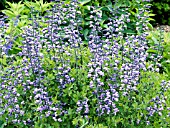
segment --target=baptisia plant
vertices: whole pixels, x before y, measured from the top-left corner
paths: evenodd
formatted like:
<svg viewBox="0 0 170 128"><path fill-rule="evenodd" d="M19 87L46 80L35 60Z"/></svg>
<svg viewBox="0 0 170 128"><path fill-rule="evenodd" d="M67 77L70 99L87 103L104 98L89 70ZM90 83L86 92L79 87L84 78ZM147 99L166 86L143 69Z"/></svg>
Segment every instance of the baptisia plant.
<svg viewBox="0 0 170 128"><path fill-rule="evenodd" d="M111 127L120 127L145 126L153 121L152 116L156 113L161 115L162 109L159 109L166 100L163 95L168 89L168 83L164 84L162 93L155 99L149 102L148 106L142 102L140 97L144 95L140 91L142 85L140 83L144 76L144 71L146 71L146 51L148 47L146 38L147 34L144 30L148 28L144 25L148 22L146 14L147 9L138 14L142 20L138 24L141 28L137 35L124 34L123 32L127 27L125 23L129 21L130 14L124 8L120 9L111 9L110 16L107 25L102 26L101 23L103 13L99 6L90 6L91 11L90 16L89 32L86 36L88 45L84 46L83 42L82 27L82 15L79 7L80 3L76 0L63 2L58 0L51 10L47 11L47 15L43 17L37 14L36 9L32 7L30 24L22 28L23 32L21 38L22 45L20 46L21 51L15 54L8 54L4 51L8 46L4 44L0 45L1 54L1 58L9 57L5 67L1 62L0 87L1 91L0 96L0 118L7 126L32 127L83 127L89 125L97 124L102 122L102 124ZM160 99L159 106L155 112L153 109L153 101L157 104ZM46 26L41 25L43 22ZM13 49L12 45L9 49ZM165 125L168 126L168 121ZM1 22L5 24L2 19ZM146 102L148 100L144 98Z"/></svg>

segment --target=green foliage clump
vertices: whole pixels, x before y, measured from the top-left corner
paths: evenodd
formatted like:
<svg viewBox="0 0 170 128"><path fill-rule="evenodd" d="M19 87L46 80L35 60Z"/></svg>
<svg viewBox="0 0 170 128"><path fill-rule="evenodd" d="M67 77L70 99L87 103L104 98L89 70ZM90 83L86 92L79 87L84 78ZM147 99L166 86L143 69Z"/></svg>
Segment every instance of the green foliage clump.
<svg viewBox="0 0 170 128"><path fill-rule="evenodd" d="M169 41L170 37L170 33L168 32L164 32L163 30L159 29L160 30L152 31L150 32L147 38L149 42L148 43L149 49L147 51L149 55L148 58L148 60L152 60L153 61L149 61L153 64L153 66L157 67L158 72L162 73L165 72L168 76L170 79L170 39ZM161 70L158 70L159 69Z"/></svg>
<svg viewBox="0 0 170 128"><path fill-rule="evenodd" d="M157 24L155 23L170 25L170 0L151 0L151 5L152 3L151 10L154 14L156 14L153 18L156 20L152 23L155 25Z"/></svg>
<svg viewBox="0 0 170 128"><path fill-rule="evenodd" d="M6 0L1 0L0 3L0 4L4 6L6 2Z"/></svg>

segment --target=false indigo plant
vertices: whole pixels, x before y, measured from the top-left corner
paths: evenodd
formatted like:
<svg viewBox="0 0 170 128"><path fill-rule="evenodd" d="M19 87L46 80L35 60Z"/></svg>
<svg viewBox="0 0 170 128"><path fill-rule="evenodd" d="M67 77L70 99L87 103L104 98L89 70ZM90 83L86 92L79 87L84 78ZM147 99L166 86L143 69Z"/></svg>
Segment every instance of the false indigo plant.
<svg viewBox="0 0 170 128"><path fill-rule="evenodd" d="M162 82L160 92L156 98L152 98L148 103L144 102L145 94L139 90L148 84L141 85L144 75L141 75L147 70L146 63L148 45L146 40L147 34L147 26L148 20L146 15L148 6L144 6L144 10L140 10L137 16L140 20L136 25L137 35L124 34L124 32L127 28L127 23L131 22L129 13L124 9L111 9L111 15L106 26L101 26L103 13L98 6L90 6L91 10L90 15L90 31L87 36L88 46L84 48L81 32L81 26L82 18L79 9L79 1L73 0L68 4L64 2L57 1L51 10L47 10L47 14L43 17L32 7L30 23L21 29L23 30L21 36L22 40L21 51L16 54L8 55L8 50L13 49L12 45L7 45L8 41L5 40L3 31L9 27L5 26L4 19L0 20L1 24L0 35L2 37L0 47L1 59L5 59L9 58L6 65L1 62L0 87L1 91L0 96L0 120L3 120L8 125L14 124L22 127L26 126L31 127L49 126L60 127L80 127L82 121L74 121L78 118L86 119L88 123L93 122L97 123L101 121L106 121L105 125L113 127L142 126L149 125L153 121L152 117L156 114L160 115L169 114L167 110L165 111L167 97L165 95L169 88L169 83L165 81ZM168 122L161 117L162 121L168 126ZM153 85L149 83L149 88ZM136 114L141 115L136 118Z"/></svg>

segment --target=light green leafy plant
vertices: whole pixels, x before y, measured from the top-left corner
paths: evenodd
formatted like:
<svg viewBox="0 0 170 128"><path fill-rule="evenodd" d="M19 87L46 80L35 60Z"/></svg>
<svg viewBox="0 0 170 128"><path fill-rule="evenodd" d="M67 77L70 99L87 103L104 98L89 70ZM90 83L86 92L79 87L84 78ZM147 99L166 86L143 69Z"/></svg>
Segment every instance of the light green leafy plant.
<svg viewBox="0 0 170 128"><path fill-rule="evenodd" d="M42 14L46 11L51 8L52 4L53 5L55 4L52 2L49 3L45 2L45 4L43 0L38 0L40 1L36 0L34 1L36 2L32 2L26 1L25 0L24 5L29 8L30 11L32 7L33 8L40 13L42 13Z"/></svg>
<svg viewBox="0 0 170 128"><path fill-rule="evenodd" d="M5 14L5 15L9 17L9 19L13 20L11 19L18 17L19 16L27 18L26 17L28 16L24 15L24 13L26 10L25 6L23 5L25 4L21 4L22 2L21 0L19 3L15 3L5 2L7 3L9 7L6 9L1 11Z"/></svg>

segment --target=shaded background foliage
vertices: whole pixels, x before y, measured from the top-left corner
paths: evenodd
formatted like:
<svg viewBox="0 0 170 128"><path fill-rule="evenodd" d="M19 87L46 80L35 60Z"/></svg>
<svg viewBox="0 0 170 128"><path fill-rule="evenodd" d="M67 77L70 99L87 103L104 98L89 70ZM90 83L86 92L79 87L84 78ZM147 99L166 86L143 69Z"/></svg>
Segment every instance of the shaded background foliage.
<svg viewBox="0 0 170 128"><path fill-rule="evenodd" d="M156 26L156 23L163 25L170 25L170 0L151 0L151 4L152 4L151 8L151 12L155 14L155 16L153 16L153 19L155 19L155 21L151 21L151 24L154 26ZM5 6L6 0L0 0L0 9L2 10L6 8ZM107 3L108 0L99 0L97 1L101 4L99 5L102 6L106 3ZM15 2L17 3L22 0L8 0L8 2ZM54 0L52 0L44 0L44 2L50 2ZM84 5L87 5L94 2L92 1L94 0L90 0L91 2ZM116 2L114 1L118 1L116 0L112 0L112 4ZM33 1L33 2L36 0L25 0L28 1ZM126 1L134 1L132 0L125 0ZM120 0L122 1L124 1L122 0Z"/></svg>
<svg viewBox="0 0 170 128"><path fill-rule="evenodd" d="M154 14L156 14L153 18L156 20L150 23L154 24L152 25L156 25L156 23L157 23L165 25L170 25L170 0L151 0L151 5L152 3L151 10Z"/></svg>

